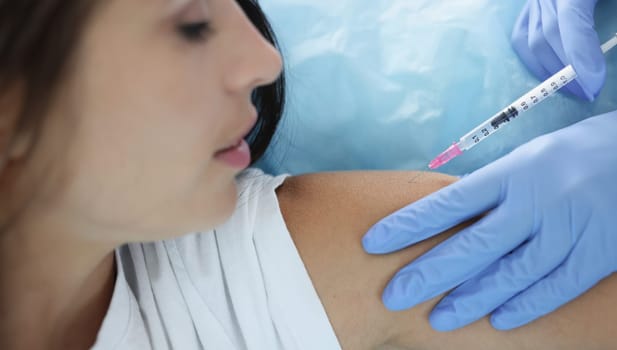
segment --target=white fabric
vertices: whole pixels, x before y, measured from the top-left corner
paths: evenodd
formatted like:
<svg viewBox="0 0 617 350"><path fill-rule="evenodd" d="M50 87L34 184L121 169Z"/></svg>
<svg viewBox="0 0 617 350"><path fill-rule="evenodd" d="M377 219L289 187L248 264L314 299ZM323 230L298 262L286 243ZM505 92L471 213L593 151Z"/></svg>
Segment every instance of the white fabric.
<svg viewBox="0 0 617 350"><path fill-rule="evenodd" d="M239 199L234 215L226 223L211 232L193 234L172 240L123 246L116 251L118 274L112 301L93 349L99 350L118 349L262 349L266 350L283 349L341 349L326 314L282 218L274 190L284 181L285 176L272 177L255 170L247 170L238 177Z"/></svg>

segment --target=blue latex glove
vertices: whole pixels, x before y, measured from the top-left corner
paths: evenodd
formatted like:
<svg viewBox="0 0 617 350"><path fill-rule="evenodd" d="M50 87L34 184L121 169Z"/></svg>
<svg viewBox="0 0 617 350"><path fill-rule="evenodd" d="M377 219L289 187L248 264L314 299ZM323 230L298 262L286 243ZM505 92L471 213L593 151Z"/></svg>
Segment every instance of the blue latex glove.
<svg viewBox="0 0 617 350"><path fill-rule="evenodd" d="M617 270L617 116L614 112L590 118L564 129L535 139L494 162L451 185L408 206L380 221L362 238L366 252L377 254L388 253L423 240L466 220L492 210L476 223L443 242L399 271L389 283L383 294L383 301L390 310L406 309L457 287L435 307L430 316L431 325L438 330L451 330L468 324L490 313L492 325L498 329L510 329L520 326L552 311L575 298Z"/></svg>
<svg viewBox="0 0 617 350"><path fill-rule="evenodd" d="M538 78L544 80L571 63L578 75L577 80L565 87L567 90L582 98L592 100L597 97L605 79L606 66L604 57L600 49L600 42L594 27L594 10L598 0L529 0L517 21L512 36L513 46L521 59Z"/></svg>

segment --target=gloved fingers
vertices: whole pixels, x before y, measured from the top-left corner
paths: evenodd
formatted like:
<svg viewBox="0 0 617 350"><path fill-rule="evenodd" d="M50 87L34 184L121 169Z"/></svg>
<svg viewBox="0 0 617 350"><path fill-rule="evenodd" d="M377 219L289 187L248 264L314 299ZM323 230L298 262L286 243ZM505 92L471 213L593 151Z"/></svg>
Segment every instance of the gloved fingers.
<svg viewBox="0 0 617 350"><path fill-rule="evenodd" d="M454 330L472 323L488 314L517 294L530 286L551 272L565 260L570 252L574 243L568 234L568 222L557 215L546 217L539 231L526 243L518 247L512 252L494 263L479 275L465 282L445 297L434 309L430 316L430 321L433 328L442 331Z"/></svg>
<svg viewBox="0 0 617 350"><path fill-rule="evenodd" d="M558 267L544 278L498 308L491 316L491 323L496 329L507 330L519 327L547 314L562 306L585 292L601 280L613 273L615 268L606 263L607 255L601 249L607 250L601 242L597 242L597 238L592 235L584 234L563 264Z"/></svg>
<svg viewBox="0 0 617 350"><path fill-rule="evenodd" d="M606 74L606 63L600 48L600 41L594 28L593 14L597 0L529 0L526 4L514 27L512 35L512 45L521 59L534 75L542 81L552 75L568 64L572 64L579 77L568 85L564 88L571 93L585 99L592 100L596 98L605 82Z"/></svg>
<svg viewBox="0 0 617 350"><path fill-rule="evenodd" d="M595 0L578 1L566 0L556 0L559 7L558 18L559 23L564 23L560 28L561 40L567 60L574 68L578 76L577 80L567 86L571 92L582 98L592 101L597 97L605 81L606 73L606 62L600 47L601 43L594 26L594 18Z"/></svg>
<svg viewBox="0 0 617 350"><path fill-rule="evenodd" d="M530 0L525 5L514 26L511 38L512 45L521 60L536 77L548 77L548 73L544 68L533 52L530 50L529 41L530 32L537 24L537 20L535 16L533 24L530 21L530 7L532 3L536 3L537 0Z"/></svg>
<svg viewBox="0 0 617 350"><path fill-rule="evenodd" d="M402 310L411 307L452 289L485 269L492 263L516 247L528 238L532 224L517 219L511 208L501 206L477 223L456 234L435 247L399 271L388 284L383 294L383 302L389 310Z"/></svg>
<svg viewBox="0 0 617 350"><path fill-rule="evenodd" d="M555 6L554 0L537 0L530 7L530 26L529 45L530 49L542 65L544 69L544 75L539 77L543 80L565 67L564 61L559 57L559 53L563 53L563 48L561 45L561 40L557 18L557 10Z"/></svg>
<svg viewBox="0 0 617 350"><path fill-rule="evenodd" d="M555 73L567 65L567 57L565 53L562 41L558 16L557 0L541 0L542 4L542 30L547 41L553 50L558 59L559 63L553 67L547 67L547 70L551 73Z"/></svg>
<svg viewBox="0 0 617 350"><path fill-rule="evenodd" d="M440 233L466 220L479 215L498 204L501 194L501 184L495 177L480 169L455 183L415 202L381 220L368 230L362 240L365 251L372 254L383 254L396 251Z"/></svg>

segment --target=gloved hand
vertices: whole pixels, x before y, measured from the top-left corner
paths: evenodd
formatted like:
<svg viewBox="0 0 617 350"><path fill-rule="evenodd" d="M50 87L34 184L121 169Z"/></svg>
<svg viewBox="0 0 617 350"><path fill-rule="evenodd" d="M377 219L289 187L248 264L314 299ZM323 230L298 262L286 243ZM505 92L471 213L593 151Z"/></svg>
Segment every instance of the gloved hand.
<svg viewBox="0 0 617 350"><path fill-rule="evenodd" d="M457 287L435 307L430 316L431 325L438 330L451 330L468 324L490 313L493 327L504 330L518 327L552 311L581 294L617 270L617 110L610 113L590 118L569 127L535 139L500 159L463 178L457 182L390 215L371 228L361 242L368 253L381 254L395 251L432 236L464 221L491 211L477 222L451 237L396 273L383 292L383 301L390 310L406 309Z"/></svg>
<svg viewBox="0 0 617 350"><path fill-rule="evenodd" d="M600 49L600 42L594 27L594 11L597 0L529 0L525 6L515 25L512 36L512 44L521 59L538 78L544 80L571 63L578 75L577 80L567 85L566 89L578 96L592 101L598 94L604 82L606 71L606 65L604 57Z"/></svg>

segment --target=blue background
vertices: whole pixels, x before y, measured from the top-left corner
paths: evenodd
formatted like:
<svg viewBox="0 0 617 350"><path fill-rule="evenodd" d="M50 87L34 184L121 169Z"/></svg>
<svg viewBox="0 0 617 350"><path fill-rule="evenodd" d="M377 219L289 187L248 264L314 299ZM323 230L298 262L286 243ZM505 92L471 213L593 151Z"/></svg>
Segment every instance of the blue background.
<svg viewBox="0 0 617 350"><path fill-rule="evenodd" d="M425 1L398 0L386 1L364 0L260 0L282 45L288 81L288 102L285 117L272 146L259 166L271 173L301 173L331 170L366 169L425 169L430 160L472 128L498 111L539 83L524 67L510 46L510 34L525 1L463 0ZM438 170L452 174L468 173L507 153L517 146L537 136L566 126L593 115L617 109L617 48L607 54L608 70L607 82L599 98L592 104L561 94L546 101L503 130ZM617 1L600 0L596 12L596 22L601 42L606 41L617 29Z"/></svg>

